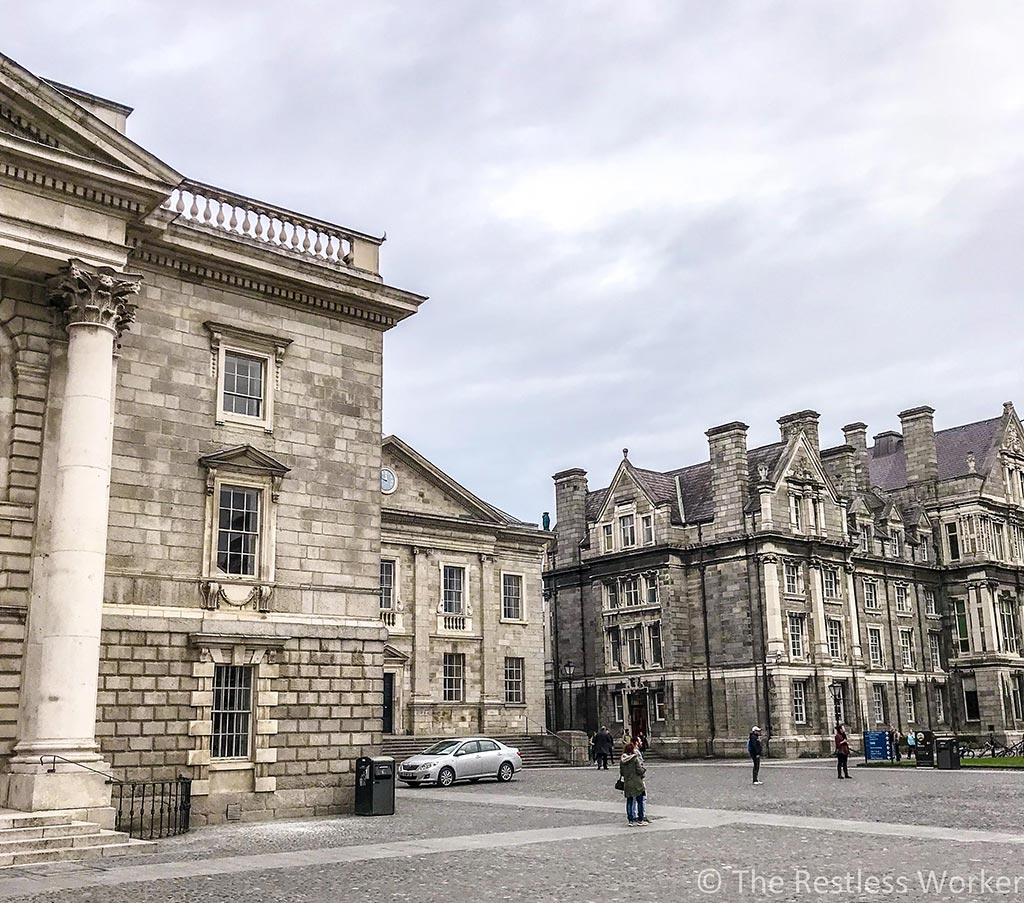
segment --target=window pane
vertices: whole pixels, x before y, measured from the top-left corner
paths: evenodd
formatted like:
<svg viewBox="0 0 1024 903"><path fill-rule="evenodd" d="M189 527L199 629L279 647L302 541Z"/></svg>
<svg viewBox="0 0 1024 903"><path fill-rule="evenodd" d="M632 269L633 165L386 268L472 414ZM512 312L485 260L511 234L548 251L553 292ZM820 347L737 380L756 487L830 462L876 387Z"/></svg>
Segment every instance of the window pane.
<svg viewBox="0 0 1024 903"><path fill-rule="evenodd" d="M215 758L229 758L248 757L250 750L250 735L252 707L253 666L215 665L212 713L211 755Z"/></svg>
<svg viewBox="0 0 1024 903"><path fill-rule="evenodd" d="M224 360L224 390L223 407L225 412L258 418L262 416L264 393L264 363L262 359L239 354L234 352L226 352Z"/></svg>
<svg viewBox="0 0 1024 903"><path fill-rule="evenodd" d="M522 620L522 578L517 575L505 574L503 578L502 590L503 594L503 617L510 620Z"/></svg>
<svg viewBox="0 0 1024 903"><path fill-rule="evenodd" d="M243 576L255 576L259 537L259 518L260 490L223 485L220 491L217 546L217 567L221 572Z"/></svg>

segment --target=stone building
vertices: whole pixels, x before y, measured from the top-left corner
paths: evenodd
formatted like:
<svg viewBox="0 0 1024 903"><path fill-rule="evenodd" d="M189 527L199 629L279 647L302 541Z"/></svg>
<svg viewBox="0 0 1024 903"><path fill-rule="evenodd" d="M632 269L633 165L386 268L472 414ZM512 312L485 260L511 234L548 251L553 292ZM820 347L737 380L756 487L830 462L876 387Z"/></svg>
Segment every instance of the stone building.
<svg viewBox="0 0 1024 903"><path fill-rule="evenodd" d="M96 771L138 781L192 776L193 814L200 820L338 811L350 799L352 759L379 743L385 630L379 615L382 336L386 330L416 311L423 297L385 285L378 270L380 239L187 179L125 136L127 107L41 79L0 56L0 764L0 805L21 809L74 809L109 818L110 789Z"/></svg>
<svg viewBox="0 0 1024 903"><path fill-rule="evenodd" d="M381 616L390 634L384 653L384 733L428 736L485 733L499 736L542 733L544 725L544 619L541 569L548 533L520 521L478 498L394 435L384 440L382 482Z"/></svg>
<svg viewBox="0 0 1024 903"><path fill-rule="evenodd" d="M901 413L902 432L880 432L869 448L862 422L844 427L844 445L820 450L817 412L805 411L780 418L781 441L748 450L746 424L730 423L708 430L709 461L665 472L642 469L625 455L608 487L592 492L582 468L555 475L557 526L546 564L545 589L550 598L551 677L548 683L550 721L564 727L571 707L576 727L593 729L599 722L648 731L663 751L677 755L741 754L751 724L764 727L774 755L827 751L836 719L858 731L892 725L1015 741L1024 736L1024 660L1021 656L1022 576L1024 572L1024 433L1011 403L994 418L935 432L932 408L920 407ZM573 680L565 675L568 660L576 665Z"/></svg>

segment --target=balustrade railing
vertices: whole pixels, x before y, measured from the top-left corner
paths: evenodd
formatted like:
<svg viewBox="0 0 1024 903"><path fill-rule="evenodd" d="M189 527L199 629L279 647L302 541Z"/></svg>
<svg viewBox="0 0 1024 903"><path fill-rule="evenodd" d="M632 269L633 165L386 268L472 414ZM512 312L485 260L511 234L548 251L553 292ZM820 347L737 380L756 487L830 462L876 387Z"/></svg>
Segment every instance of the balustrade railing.
<svg viewBox="0 0 1024 903"><path fill-rule="evenodd" d="M452 614L443 614L439 616L439 626L441 630L448 632L469 632L472 628L472 623L470 618L466 615Z"/></svg>
<svg viewBox="0 0 1024 903"><path fill-rule="evenodd" d="M350 230L198 182L186 181L177 186L163 206L176 213L179 219L225 233L239 239L258 243L312 262L337 266L350 266L379 273L379 247L383 239Z"/></svg>
<svg viewBox="0 0 1024 903"><path fill-rule="evenodd" d="M398 622L398 615L394 610L382 609L380 613L381 619L387 627L392 628L396 627Z"/></svg>

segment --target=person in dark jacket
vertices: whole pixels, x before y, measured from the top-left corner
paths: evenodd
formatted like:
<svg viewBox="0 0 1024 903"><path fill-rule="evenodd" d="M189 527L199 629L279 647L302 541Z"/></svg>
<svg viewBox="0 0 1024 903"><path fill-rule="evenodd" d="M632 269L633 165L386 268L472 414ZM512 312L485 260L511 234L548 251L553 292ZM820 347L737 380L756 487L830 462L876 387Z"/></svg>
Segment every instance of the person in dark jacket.
<svg viewBox="0 0 1024 903"><path fill-rule="evenodd" d="M607 770L610 758L613 754L613 748L614 742L612 736L606 727L602 726L598 733L594 736L594 751L597 768Z"/></svg>
<svg viewBox="0 0 1024 903"><path fill-rule="evenodd" d="M753 726L751 730L749 737L748 736L747 750L751 758L753 767L753 785L760 785L764 782L759 781L759 771L762 753L762 746L760 736L761 729L757 726Z"/></svg>
<svg viewBox="0 0 1024 903"><path fill-rule="evenodd" d="M643 731L639 731L634 740L634 744L637 748L638 752L643 756L648 752L649 746L649 742L647 736Z"/></svg>
<svg viewBox="0 0 1024 903"><path fill-rule="evenodd" d="M900 762L902 758L899 742L901 736L900 732L896 730L895 726L890 726L888 737L890 745L889 749L890 755L890 761Z"/></svg>
<svg viewBox="0 0 1024 903"><path fill-rule="evenodd" d="M848 769L848 760L850 752L848 737L844 725L837 724L834 738L835 746L835 754L837 758L838 779L851 778Z"/></svg>
<svg viewBox="0 0 1024 903"><path fill-rule="evenodd" d="M620 761L620 773L624 786L623 792L626 799L626 809L629 826L644 826L649 824L646 814L646 791L643 779L646 771L641 756L633 743L627 743Z"/></svg>

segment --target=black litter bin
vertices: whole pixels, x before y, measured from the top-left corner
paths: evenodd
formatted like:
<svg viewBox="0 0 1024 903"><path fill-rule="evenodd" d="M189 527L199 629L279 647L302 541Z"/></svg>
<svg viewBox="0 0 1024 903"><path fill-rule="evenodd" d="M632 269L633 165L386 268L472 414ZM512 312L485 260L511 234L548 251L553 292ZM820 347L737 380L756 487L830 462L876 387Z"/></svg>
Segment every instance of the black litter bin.
<svg viewBox="0 0 1024 903"><path fill-rule="evenodd" d="M356 759L355 808L355 815L393 815L395 811L395 763L392 757L364 757Z"/></svg>
<svg viewBox="0 0 1024 903"><path fill-rule="evenodd" d="M917 767L933 767L934 763L934 743L935 739L932 731L915 731L915 759Z"/></svg>
<svg viewBox="0 0 1024 903"><path fill-rule="evenodd" d="M957 738L952 736L945 737L935 737L934 743L936 768L943 770L960 769L960 752Z"/></svg>

